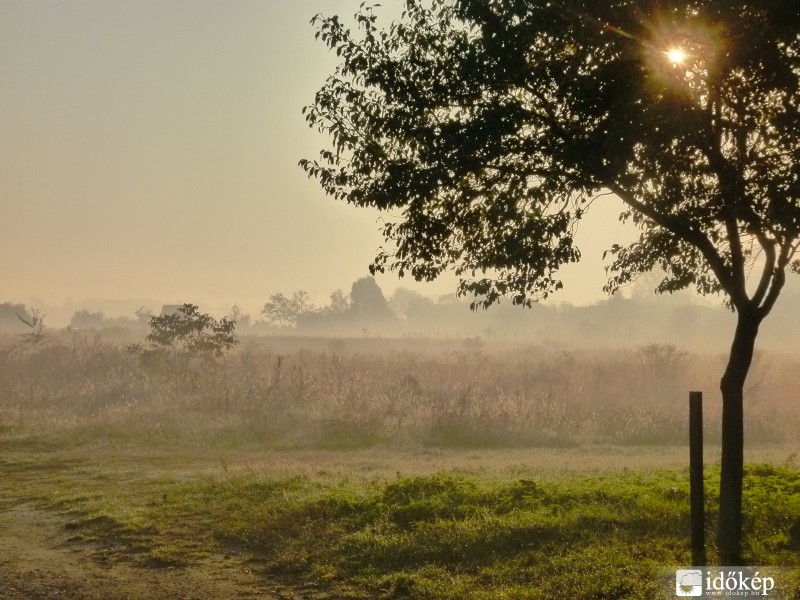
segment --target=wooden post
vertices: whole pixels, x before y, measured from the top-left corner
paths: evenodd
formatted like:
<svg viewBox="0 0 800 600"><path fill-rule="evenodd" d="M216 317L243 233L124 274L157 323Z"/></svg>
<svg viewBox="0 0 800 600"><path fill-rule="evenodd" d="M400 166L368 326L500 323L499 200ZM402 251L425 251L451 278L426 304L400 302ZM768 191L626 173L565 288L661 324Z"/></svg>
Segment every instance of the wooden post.
<svg viewBox="0 0 800 600"><path fill-rule="evenodd" d="M702 393L698 391L692 391L690 395L689 425L690 451L690 484L691 542L693 566L706 566L705 541L703 455Z"/></svg>

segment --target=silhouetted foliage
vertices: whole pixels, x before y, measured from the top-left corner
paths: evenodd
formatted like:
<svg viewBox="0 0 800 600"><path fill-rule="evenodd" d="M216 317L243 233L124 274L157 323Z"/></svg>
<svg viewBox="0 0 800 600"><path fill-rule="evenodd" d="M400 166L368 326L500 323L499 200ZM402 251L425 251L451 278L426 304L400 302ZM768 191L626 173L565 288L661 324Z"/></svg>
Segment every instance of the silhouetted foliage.
<svg viewBox="0 0 800 600"><path fill-rule="evenodd" d="M152 316L152 312L145 313L141 313L141 309L135 313L136 319L124 316L111 317L107 316L101 311L93 312L86 309L82 309L77 311L72 315L69 326L75 329L92 329L96 330L109 329L138 329L147 324Z"/></svg>
<svg viewBox="0 0 800 600"><path fill-rule="evenodd" d="M309 300L307 291L300 290L296 292L290 297L288 297L282 293L278 293L271 295L262 310L262 314L266 317L268 323L272 324L276 324L282 327L295 325L299 317L314 310L313 304Z"/></svg>
<svg viewBox="0 0 800 600"><path fill-rule="evenodd" d="M103 312L91 312L84 309L75 312L70 320L70 326L79 329L102 329L105 325L105 316Z"/></svg>
<svg viewBox="0 0 800 600"><path fill-rule="evenodd" d="M365 277L355 281L352 285L350 295L350 304L349 309L355 315L370 320L393 319L394 315L381 289L375 281L373 277Z"/></svg>
<svg viewBox="0 0 800 600"><path fill-rule="evenodd" d="M238 343L234 334L236 322L224 317L219 321L207 314L200 313L197 306L188 303L183 305L174 313L151 317L150 322L151 332L146 338L152 345L162 348L181 348L190 354L208 357L214 356L219 357Z"/></svg>
<svg viewBox="0 0 800 600"><path fill-rule="evenodd" d="M345 295L341 289L338 289L331 293L329 305L321 310L327 314L341 314L347 311L350 307L350 299L348 295Z"/></svg>
<svg viewBox="0 0 800 600"><path fill-rule="evenodd" d="M604 194L615 193L628 207L621 217L641 228L640 240L629 246L614 245L607 289L612 292L657 266L666 273L657 290L665 293L692 287L700 294L724 294L739 317L729 362L721 383L724 404L719 546L723 561L740 561L743 460L743 391L759 326L775 304L788 272L800 269L795 255L800 235L800 14L796 0L762 0L740 4L721 0L665 1L655 8L626 0L547 2L540 0L407 0L401 20L380 30L372 7L364 5L355 16L359 32L353 33L336 17L316 17L317 35L342 61L305 112L309 124L333 138L317 161L303 160L300 165L334 198L391 212L382 226L389 250L381 250L371 266L373 273L391 270L428 281L451 269L460 278L459 293L475 295L475 305L487 307L505 296L524 306L561 288L558 268L581 257L572 235L584 215ZM681 48L683 62L668 51Z"/></svg>
<svg viewBox="0 0 800 600"><path fill-rule="evenodd" d="M383 293L373 277L366 277L353 282L349 296L345 296L340 289L331 295L331 303L319 310L305 312L296 321L297 327L305 332L321 332L329 334L338 334L383 335L387 333L397 333L398 321Z"/></svg>

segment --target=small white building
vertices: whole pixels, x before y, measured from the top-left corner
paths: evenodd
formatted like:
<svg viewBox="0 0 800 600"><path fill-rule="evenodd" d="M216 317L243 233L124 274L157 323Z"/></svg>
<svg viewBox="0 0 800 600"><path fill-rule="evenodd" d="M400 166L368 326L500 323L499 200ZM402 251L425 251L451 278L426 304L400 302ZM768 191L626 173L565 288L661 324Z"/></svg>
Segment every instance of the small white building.
<svg viewBox="0 0 800 600"><path fill-rule="evenodd" d="M183 308L183 304L166 304L162 306L160 316L171 316L176 314L179 309Z"/></svg>

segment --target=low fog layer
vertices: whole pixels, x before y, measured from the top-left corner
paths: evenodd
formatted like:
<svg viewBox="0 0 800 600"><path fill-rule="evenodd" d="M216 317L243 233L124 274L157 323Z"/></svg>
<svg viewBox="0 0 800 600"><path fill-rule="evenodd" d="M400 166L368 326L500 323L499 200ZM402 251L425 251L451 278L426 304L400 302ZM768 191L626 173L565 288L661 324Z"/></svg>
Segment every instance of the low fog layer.
<svg viewBox="0 0 800 600"><path fill-rule="evenodd" d="M555 343L573 346L615 346L630 347L651 343L669 343L686 349L720 351L728 349L735 324L735 316L719 302L700 301L690 294L659 296L647 294L640 286L629 297L615 296L588 306L538 304L529 309L502 302L488 310L470 310L470 300L452 295L431 298L401 287L387 298L373 278L362 278L352 284L348 291L336 290L325 303L315 304L303 290L273 293L255 310L245 309L234 303L226 307L205 306L191 297L182 301L199 304L202 310L235 320L237 336L256 336L404 337L408 338ZM58 307L8 302L0 303L0 331L25 334L35 313L42 317L45 327L92 331L115 330L145 333L150 317L158 314L169 304L156 299L116 300L91 299ZM800 338L800 321L796 317L800 304L800 291L787 290L762 328L759 347L777 350L795 350L794 340Z"/></svg>

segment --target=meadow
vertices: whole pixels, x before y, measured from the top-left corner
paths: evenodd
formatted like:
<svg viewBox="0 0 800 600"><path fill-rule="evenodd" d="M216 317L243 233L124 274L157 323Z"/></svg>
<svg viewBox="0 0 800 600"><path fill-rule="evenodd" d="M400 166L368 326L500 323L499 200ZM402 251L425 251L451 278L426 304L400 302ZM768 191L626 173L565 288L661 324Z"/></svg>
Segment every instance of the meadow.
<svg viewBox="0 0 800 600"><path fill-rule="evenodd" d="M690 562L686 433L689 390L705 390L707 514L710 559L713 564L720 406L716 390L724 355L691 353L664 343L628 349L585 349L473 340L248 338L221 360L205 360L176 353L149 360L125 351L128 340L65 330L32 345L7 337L0 350L0 458L4 478L0 500L7 515L22 506L55 516L65 549L83 548L90 558L171 575L225 563L246 579L235 597L310 598L659 598L665 595L664 574ZM800 474L796 462L800 425L796 390L800 389L800 357L763 353L758 356L747 393L746 554L751 565L800 566ZM800 582L790 573L783 584L794 595Z"/></svg>

